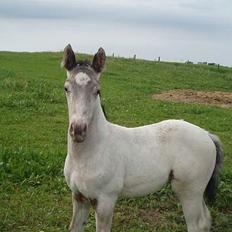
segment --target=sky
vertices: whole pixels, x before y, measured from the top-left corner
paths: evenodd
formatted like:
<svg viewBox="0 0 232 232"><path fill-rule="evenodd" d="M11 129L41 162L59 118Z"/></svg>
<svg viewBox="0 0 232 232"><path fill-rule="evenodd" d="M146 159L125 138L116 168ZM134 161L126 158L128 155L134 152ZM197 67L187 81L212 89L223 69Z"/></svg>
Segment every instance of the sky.
<svg viewBox="0 0 232 232"><path fill-rule="evenodd" d="M76 52L87 53L94 54L101 45L105 50L108 56L114 53L116 56L133 57L135 53L138 58L154 60L161 56L161 60L183 62L189 60L196 62L213 62L225 65L232 66L232 48L231 44L232 38L232 0L126 0L0 0L0 51L61 51L69 42Z"/></svg>

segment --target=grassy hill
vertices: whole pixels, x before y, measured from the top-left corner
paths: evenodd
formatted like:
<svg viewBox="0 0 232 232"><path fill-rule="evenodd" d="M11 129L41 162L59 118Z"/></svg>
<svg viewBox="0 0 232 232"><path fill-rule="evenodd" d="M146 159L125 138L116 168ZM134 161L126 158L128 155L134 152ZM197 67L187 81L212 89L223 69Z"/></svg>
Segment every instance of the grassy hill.
<svg viewBox="0 0 232 232"><path fill-rule="evenodd" d="M60 63L63 53L22 53L0 52L0 213L0 231L14 232L23 231L66 231L72 214L70 191L66 185L63 175L63 167L66 154L67 115L66 99L64 95L63 86L66 75L64 70L60 69ZM108 58L106 69L101 78L102 101L110 121L126 126L137 126L161 121L169 118L184 119L218 135L224 144L225 158L224 170L216 202L210 209L213 217L213 231L230 232L232 227L232 116L232 108L223 108L198 104L175 103L153 100L151 95L173 89L189 89L207 91L219 91L232 92L232 69L223 67L219 68L210 66L174 63L156 62L118 58ZM113 226L113 231L125 231L129 232L156 231L166 232L171 231L187 231L180 205L168 185L162 190L145 198L129 199L119 199L115 212ZM94 215L91 211L91 216L85 231L90 232L94 231ZM91 58L86 55L80 55L81 58Z"/></svg>

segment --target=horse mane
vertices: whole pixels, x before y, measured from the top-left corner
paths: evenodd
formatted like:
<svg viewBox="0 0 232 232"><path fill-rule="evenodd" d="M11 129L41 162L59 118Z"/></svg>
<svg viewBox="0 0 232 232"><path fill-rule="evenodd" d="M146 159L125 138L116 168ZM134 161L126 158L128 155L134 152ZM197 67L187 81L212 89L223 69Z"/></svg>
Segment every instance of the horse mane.
<svg viewBox="0 0 232 232"><path fill-rule="evenodd" d="M105 106L101 103L102 110L104 115L106 119L108 119L105 108ZM101 99L101 92L99 90L99 96Z"/></svg>
<svg viewBox="0 0 232 232"><path fill-rule="evenodd" d="M101 108L102 106L103 113L106 119L108 119L105 108L105 107L101 102Z"/></svg>
<svg viewBox="0 0 232 232"><path fill-rule="evenodd" d="M90 66L91 64L91 62L90 61L86 59L87 60L78 60L77 63L78 66Z"/></svg>

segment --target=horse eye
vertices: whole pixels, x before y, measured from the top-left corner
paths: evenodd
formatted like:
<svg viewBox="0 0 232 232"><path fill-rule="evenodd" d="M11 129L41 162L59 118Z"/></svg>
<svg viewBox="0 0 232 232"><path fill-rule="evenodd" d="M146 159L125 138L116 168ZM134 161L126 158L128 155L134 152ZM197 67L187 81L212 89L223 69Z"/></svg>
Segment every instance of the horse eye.
<svg viewBox="0 0 232 232"><path fill-rule="evenodd" d="M68 92L68 88L66 87L64 87L65 92Z"/></svg>

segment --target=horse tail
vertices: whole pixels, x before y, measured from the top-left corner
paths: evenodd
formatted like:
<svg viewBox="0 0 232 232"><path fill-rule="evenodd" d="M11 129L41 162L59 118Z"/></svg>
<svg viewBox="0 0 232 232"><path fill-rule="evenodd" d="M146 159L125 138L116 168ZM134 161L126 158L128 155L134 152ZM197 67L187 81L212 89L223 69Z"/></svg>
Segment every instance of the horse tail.
<svg viewBox="0 0 232 232"><path fill-rule="evenodd" d="M209 134L210 137L214 143L214 144L216 148L216 161L214 169L211 177L206 187L205 192L205 196L208 201L212 203L215 199L216 191L220 180L219 176L223 165L223 151L222 144L220 140L217 136L213 134Z"/></svg>

